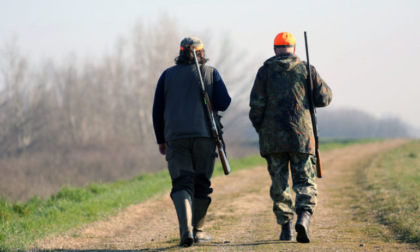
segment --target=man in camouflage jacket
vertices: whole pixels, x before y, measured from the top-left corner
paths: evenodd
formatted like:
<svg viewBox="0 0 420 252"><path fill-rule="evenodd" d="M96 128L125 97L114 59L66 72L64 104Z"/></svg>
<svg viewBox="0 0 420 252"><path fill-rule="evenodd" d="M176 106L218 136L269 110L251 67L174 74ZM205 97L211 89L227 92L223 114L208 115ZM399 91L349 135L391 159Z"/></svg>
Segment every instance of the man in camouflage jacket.
<svg viewBox="0 0 420 252"><path fill-rule="evenodd" d="M274 42L274 50L276 55L265 61L263 66L258 71L250 97L250 119L259 136L260 150L261 155L267 160L269 173L272 180L270 195L273 201L273 210L276 216L278 224L282 225L280 240L293 240L293 224L294 214L297 213L298 219L295 228L297 232L297 241L305 243L310 242L309 233L309 220L314 211L316 205L317 189L315 178L315 144L309 105L309 100L307 88L308 74L306 63L301 61L295 54L296 41L290 33L284 32L277 35ZM316 107L325 107L331 102L332 96L331 90L312 65L311 68L313 87L313 99ZM295 204L292 200L288 183L289 173L289 163L293 182L293 189L296 193Z"/></svg>

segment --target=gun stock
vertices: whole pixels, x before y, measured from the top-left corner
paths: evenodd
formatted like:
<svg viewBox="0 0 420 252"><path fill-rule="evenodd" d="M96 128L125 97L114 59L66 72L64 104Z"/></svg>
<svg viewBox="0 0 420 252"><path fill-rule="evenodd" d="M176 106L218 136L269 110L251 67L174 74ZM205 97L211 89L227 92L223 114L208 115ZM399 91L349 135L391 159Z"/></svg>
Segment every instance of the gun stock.
<svg viewBox="0 0 420 252"><path fill-rule="evenodd" d="M218 145L218 152L219 156L224 172L225 175L228 175L231 171L230 165L229 165L224 149L223 151L223 147Z"/></svg>

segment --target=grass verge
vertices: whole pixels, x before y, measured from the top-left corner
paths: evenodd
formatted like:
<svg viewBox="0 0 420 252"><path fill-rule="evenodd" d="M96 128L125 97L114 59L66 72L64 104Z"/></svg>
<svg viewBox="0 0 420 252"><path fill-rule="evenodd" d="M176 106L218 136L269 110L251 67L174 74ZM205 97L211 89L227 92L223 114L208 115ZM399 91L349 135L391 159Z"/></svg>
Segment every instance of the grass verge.
<svg viewBox="0 0 420 252"><path fill-rule="evenodd" d="M80 225L80 224L92 222L115 213L128 205L140 202L145 200L156 194L166 191L170 186L170 180L166 171L153 174L144 174L129 181L120 181L110 184L91 184L85 188L75 188L68 186L62 187L59 192L44 200L34 197L26 202L11 203L4 198L0 200L0 250L21 250L33 245L34 240L53 233L63 232Z"/></svg>
<svg viewBox="0 0 420 252"><path fill-rule="evenodd" d="M105 184L99 183L91 184L85 188L79 188L68 186L62 187L60 191L46 199L34 197L27 201L13 203L5 198L0 198L0 250L23 250L34 246L34 241L51 234L65 232L73 228L105 218L116 213L127 206L144 201L156 195L167 193L171 187L170 177L167 171L148 174L143 174L128 181L118 181L114 183ZM230 160L232 171L253 167L266 164L265 160L259 156L252 156L240 159ZM321 150L327 150L345 147L361 141L329 141L321 143ZM214 176L222 175L223 171L219 162L216 164Z"/></svg>
<svg viewBox="0 0 420 252"><path fill-rule="evenodd" d="M85 188L76 188L69 186L62 187L59 192L46 199L41 199L38 197L34 197L25 202L12 203L8 199L0 198L0 250L23 250L34 245L35 240L51 234L63 232L86 223L90 223L111 215L132 204L140 203L154 196L168 192L171 187L171 183L169 175L167 171L163 171L151 174L143 174L128 181L118 181L114 183L106 184L95 183L90 185ZM230 164L233 171L263 164L265 162L260 156L253 156L236 160L231 160ZM224 174L219 163L215 168L215 176Z"/></svg>
<svg viewBox="0 0 420 252"><path fill-rule="evenodd" d="M351 145L358 144L370 143L379 141L383 141L383 139L356 139L358 140L352 139L320 139L320 141L319 145L320 151L327 151L335 149L347 147Z"/></svg>
<svg viewBox="0 0 420 252"><path fill-rule="evenodd" d="M387 240L400 240L404 242L420 244L420 224L419 220L420 204L420 141L412 141L404 145L381 155L367 167L365 167L357 177L359 192L357 201L359 205L357 206L361 216L372 216L376 221L389 227L393 233L380 232Z"/></svg>

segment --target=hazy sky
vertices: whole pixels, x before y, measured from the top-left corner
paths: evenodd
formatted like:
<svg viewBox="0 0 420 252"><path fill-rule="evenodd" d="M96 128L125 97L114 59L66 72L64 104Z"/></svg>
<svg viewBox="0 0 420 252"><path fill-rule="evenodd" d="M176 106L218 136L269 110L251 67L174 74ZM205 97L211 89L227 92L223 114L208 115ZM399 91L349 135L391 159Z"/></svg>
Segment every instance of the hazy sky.
<svg viewBox="0 0 420 252"><path fill-rule="evenodd" d="M254 59L255 69L243 69L247 72L256 72L265 59L273 55L272 43L276 34L283 31L288 31L295 35L298 44L297 53L301 58L305 59L303 32L307 30L310 49L310 61L333 90L334 96L331 108L350 107L364 110L378 117L397 115L414 126L420 127L420 110L417 104L420 99L420 28L420 0L411 0L335 1L331 0L295 1L290 0L231 1L226 0L200 1L169 0L165 1L115 0L0 0L0 46L14 37L18 37L18 45L29 58L36 60L51 58L57 60L63 59L72 52L82 57L86 55L97 56L112 49L118 37L128 35L137 21L141 20L147 24L156 22L160 15L166 14L174 19L183 31L188 31L180 37L193 35L204 36L209 30L215 33L229 35L236 47ZM179 43L179 41L168 41L168 43Z"/></svg>

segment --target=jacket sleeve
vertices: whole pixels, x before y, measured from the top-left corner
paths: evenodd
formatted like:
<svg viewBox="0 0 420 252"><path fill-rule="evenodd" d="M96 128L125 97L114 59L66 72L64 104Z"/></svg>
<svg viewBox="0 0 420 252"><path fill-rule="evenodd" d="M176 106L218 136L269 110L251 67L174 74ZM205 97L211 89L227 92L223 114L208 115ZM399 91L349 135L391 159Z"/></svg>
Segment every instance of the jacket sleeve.
<svg viewBox="0 0 420 252"><path fill-rule="evenodd" d="M330 88L326 83L320 76L319 74L313 66L311 66L312 68L312 74L314 91L313 95L314 101L316 107L324 107L329 105L332 99L332 92Z"/></svg>
<svg viewBox="0 0 420 252"><path fill-rule="evenodd" d="M166 70L161 76L158 81L158 82L155 93L153 107L153 123L156 139L158 144L160 144L165 143L164 132L164 112L165 108L164 95L164 90L165 76Z"/></svg>
<svg viewBox="0 0 420 252"><path fill-rule="evenodd" d="M214 81L213 88L213 97L212 102L213 100L213 106L216 111L225 111L229 106L231 102L231 97L230 97L226 87L220 75L216 69L214 69L213 74L213 83Z"/></svg>
<svg viewBox="0 0 420 252"><path fill-rule="evenodd" d="M260 68L258 72L251 92L250 97L250 108L249 117L253 125L258 133L260 129L262 124L266 103L266 97L265 78L263 72L263 68Z"/></svg>

